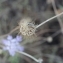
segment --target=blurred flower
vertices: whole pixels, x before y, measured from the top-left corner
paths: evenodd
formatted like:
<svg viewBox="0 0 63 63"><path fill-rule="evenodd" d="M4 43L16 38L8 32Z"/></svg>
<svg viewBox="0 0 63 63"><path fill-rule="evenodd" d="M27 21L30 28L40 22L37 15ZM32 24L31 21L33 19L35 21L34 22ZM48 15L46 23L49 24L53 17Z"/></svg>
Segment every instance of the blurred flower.
<svg viewBox="0 0 63 63"><path fill-rule="evenodd" d="M10 35L7 37L8 38L3 40L3 44L5 45L3 48L3 50L8 50L11 56L14 56L17 50L18 51L24 51L24 47L19 44L20 41L22 41L22 37L20 36L16 36L18 37L14 38Z"/></svg>

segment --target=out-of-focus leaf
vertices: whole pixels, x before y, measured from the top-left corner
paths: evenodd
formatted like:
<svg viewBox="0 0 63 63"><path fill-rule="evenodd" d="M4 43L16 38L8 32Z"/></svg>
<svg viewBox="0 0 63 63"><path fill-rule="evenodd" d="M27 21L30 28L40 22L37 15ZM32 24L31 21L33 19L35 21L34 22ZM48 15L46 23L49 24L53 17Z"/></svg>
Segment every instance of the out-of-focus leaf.
<svg viewBox="0 0 63 63"><path fill-rule="evenodd" d="M19 63L19 61L20 59L18 55L16 55L14 56L9 58L9 61L12 63Z"/></svg>

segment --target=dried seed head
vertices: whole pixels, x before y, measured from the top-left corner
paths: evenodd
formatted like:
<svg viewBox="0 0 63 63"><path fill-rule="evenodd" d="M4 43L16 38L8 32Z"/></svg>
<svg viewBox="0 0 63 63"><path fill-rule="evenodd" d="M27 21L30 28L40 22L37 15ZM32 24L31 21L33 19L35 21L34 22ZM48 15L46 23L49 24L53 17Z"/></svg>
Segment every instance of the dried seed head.
<svg viewBox="0 0 63 63"><path fill-rule="evenodd" d="M36 28L34 24L32 23L32 19L30 18L23 18L20 22L19 24L20 28L20 32L23 36L24 35L30 36L35 34Z"/></svg>

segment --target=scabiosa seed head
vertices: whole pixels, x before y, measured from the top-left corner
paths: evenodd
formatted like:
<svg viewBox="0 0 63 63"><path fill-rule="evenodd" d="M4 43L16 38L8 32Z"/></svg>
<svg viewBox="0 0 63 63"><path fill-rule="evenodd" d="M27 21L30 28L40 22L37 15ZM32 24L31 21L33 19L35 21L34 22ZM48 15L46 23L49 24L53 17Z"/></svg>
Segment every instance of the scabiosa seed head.
<svg viewBox="0 0 63 63"><path fill-rule="evenodd" d="M16 36L18 37L14 38L10 35L6 38L8 39L3 39L2 42L5 46L4 45L3 50L8 50L8 51L12 57L13 56L14 56L17 50L18 51L24 51L24 47L19 44L20 41L22 41L22 37L20 36Z"/></svg>
<svg viewBox="0 0 63 63"><path fill-rule="evenodd" d="M32 23L32 19L30 18L24 18L20 21L19 25L20 27L20 32L22 35L31 36L35 34L36 28L34 24Z"/></svg>

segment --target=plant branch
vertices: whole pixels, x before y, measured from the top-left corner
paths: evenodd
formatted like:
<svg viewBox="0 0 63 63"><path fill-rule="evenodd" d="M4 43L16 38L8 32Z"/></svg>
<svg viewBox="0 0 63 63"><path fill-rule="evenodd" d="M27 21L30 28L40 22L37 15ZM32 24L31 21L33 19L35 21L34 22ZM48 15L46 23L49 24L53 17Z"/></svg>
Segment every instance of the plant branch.
<svg viewBox="0 0 63 63"><path fill-rule="evenodd" d="M22 54L30 58L39 63L42 63L43 60L41 59L37 59L29 54L24 52L17 51L17 52Z"/></svg>
<svg viewBox="0 0 63 63"><path fill-rule="evenodd" d="M54 0L51 0L54 11L57 16L58 14L56 7L55 2ZM62 21L59 16L57 18L61 28L62 34L63 32L63 25Z"/></svg>
<svg viewBox="0 0 63 63"><path fill-rule="evenodd" d="M61 13L50 18L43 22L37 26L35 27L38 28L51 20L60 16L63 15L63 12L61 12Z"/></svg>

